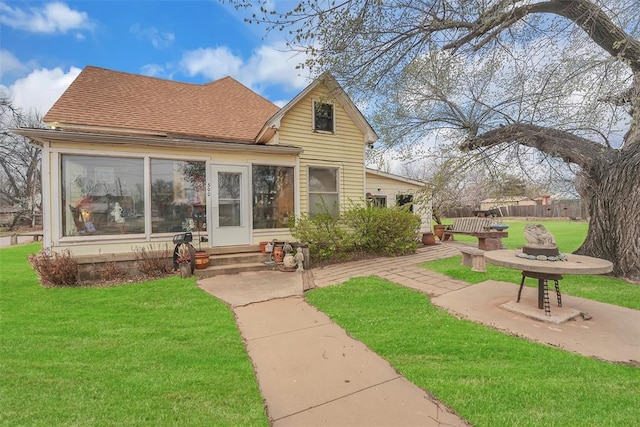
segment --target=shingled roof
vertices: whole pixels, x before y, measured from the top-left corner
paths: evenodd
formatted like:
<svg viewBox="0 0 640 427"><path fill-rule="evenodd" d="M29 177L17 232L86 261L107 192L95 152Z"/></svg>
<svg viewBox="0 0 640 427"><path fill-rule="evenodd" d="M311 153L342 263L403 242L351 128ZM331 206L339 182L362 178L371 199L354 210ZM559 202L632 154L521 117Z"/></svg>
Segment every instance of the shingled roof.
<svg viewBox="0 0 640 427"><path fill-rule="evenodd" d="M277 106L230 77L226 77L207 84L195 84L178 82L87 66L57 101L44 117L45 122L63 127L70 125L117 129L124 133L129 130L155 132L170 135L184 135L242 142L253 142L266 121L279 110Z"/></svg>

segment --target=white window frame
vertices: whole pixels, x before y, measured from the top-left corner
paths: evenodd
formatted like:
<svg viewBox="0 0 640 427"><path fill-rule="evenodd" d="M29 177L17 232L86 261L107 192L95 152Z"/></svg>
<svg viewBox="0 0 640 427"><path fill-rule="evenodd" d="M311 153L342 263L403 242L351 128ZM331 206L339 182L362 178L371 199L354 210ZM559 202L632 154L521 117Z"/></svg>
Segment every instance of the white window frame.
<svg viewBox="0 0 640 427"><path fill-rule="evenodd" d="M338 214L342 209L342 205L340 189L341 188L340 183L341 168L332 166L316 165L309 165L307 168L307 192L308 196L307 201L307 213L311 215L311 194L334 194L337 196L338 210ZM311 169L328 169L336 171L336 192L312 192L310 188L311 186Z"/></svg>
<svg viewBox="0 0 640 427"><path fill-rule="evenodd" d="M335 134L336 130L336 111L335 104L331 102L327 102L316 99L312 99L312 129L314 132L328 134ZM316 129L316 104L323 104L330 105L332 109L332 129L331 131Z"/></svg>

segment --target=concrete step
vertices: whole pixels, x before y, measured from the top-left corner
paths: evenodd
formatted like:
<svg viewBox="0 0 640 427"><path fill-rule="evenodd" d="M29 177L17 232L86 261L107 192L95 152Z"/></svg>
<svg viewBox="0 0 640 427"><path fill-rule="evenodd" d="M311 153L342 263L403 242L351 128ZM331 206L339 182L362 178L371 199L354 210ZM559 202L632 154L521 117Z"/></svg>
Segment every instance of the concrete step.
<svg viewBox="0 0 640 427"><path fill-rule="evenodd" d="M262 262L230 264L215 266L210 266L205 269L196 269L195 273L200 279L220 275L228 275L251 271L264 271L273 270L277 268L275 265L267 265Z"/></svg>
<svg viewBox="0 0 640 427"><path fill-rule="evenodd" d="M245 253L238 253L215 255L210 255L209 266L219 266L237 264L241 264L262 263L268 260L268 255L260 252L249 252Z"/></svg>

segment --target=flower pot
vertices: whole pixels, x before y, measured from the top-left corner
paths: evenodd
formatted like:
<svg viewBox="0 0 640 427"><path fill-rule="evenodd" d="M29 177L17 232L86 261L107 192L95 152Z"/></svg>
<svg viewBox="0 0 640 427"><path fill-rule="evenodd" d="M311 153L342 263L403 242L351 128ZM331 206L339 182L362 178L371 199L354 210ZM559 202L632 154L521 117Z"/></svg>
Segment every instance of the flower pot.
<svg viewBox="0 0 640 427"><path fill-rule="evenodd" d="M205 251L196 251L195 254L195 268L198 269L205 269L208 267L209 261L209 254Z"/></svg>
<svg viewBox="0 0 640 427"><path fill-rule="evenodd" d="M294 254L288 253L284 255L283 262L285 268L289 268L291 269L296 267L296 262L293 255Z"/></svg>
<svg viewBox="0 0 640 427"><path fill-rule="evenodd" d="M446 226L442 224L438 224L434 226L434 233L438 238L438 239L442 241L443 239L444 231L446 227Z"/></svg>
<svg viewBox="0 0 640 427"><path fill-rule="evenodd" d="M273 249L273 253L274 261L277 263L283 262L284 255L284 251L282 246L275 246Z"/></svg>
<svg viewBox="0 0 640 427"><path fill-rule="evenodd" d="M431 232L424 232L422 236L422 243L425 245L434 245L436 244L435 235Z"/></svg>
<svg viewBox="0 0 640 427"><path fill-rule="evenodd" d="M269 242L263 241L265 242L259 242L260 249L261 253L267 253L266 247Z"/></svg>

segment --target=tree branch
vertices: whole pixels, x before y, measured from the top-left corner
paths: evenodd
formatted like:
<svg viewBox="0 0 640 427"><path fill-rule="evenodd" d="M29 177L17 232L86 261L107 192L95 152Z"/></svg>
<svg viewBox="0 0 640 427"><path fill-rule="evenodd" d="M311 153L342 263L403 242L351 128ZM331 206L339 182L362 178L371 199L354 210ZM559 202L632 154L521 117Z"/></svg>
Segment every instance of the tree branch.
<svg viewBox="0 0 640 427"><path fill-rule="evenodd" d="M534 148L553 156L562 158L566 162L575 164L586 170L596 163L609 163L615 155L616 150L607 147L564 131L523 123L515 123L492 130L469 140L460 147L464 150L475 150L482 147L486 148L505 143L517 143Z"/></svg>

